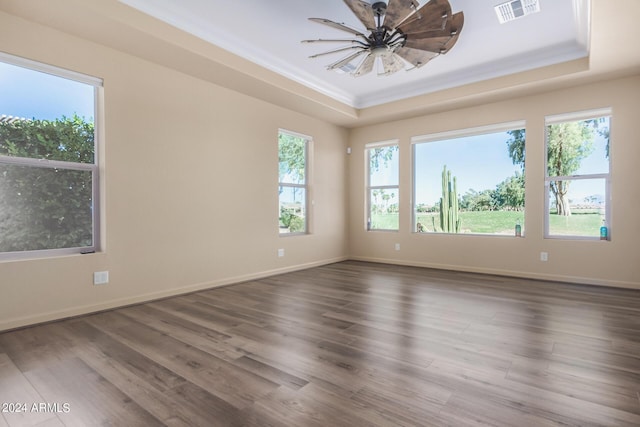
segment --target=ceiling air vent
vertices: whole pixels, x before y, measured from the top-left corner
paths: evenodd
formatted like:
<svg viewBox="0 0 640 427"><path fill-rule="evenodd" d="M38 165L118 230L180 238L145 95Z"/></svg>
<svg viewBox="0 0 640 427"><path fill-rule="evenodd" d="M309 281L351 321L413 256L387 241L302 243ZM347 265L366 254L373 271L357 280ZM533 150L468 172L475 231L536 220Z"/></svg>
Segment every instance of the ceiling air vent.
<svg viewBox="0 0 640 427"><path fill-rule="evenodd" d="M495 6L496 13L501 24L510 21L520 18L529 14L535 13L540 11L539 0L514 0Z"/></svg>

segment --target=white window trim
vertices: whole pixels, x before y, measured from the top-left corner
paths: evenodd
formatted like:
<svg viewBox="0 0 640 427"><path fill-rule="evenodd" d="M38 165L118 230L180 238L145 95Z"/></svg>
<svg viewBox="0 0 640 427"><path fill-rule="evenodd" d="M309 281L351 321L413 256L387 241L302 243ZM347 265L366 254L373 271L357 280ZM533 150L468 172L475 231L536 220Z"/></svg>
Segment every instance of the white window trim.
<svg viewBox="0 0 640 427"><path fill-rule="evenodd" d="M16 56L2 52L0 52L0 62L2 62L37 71L52 75L58 77L64 78L96 87L103 87L103 79L63 68Z"/></svg>
<svg viewBox="0 0 640 427"><path fill-rule="evenodd" d="M605 179L605 222L608 229L608 240L611 240L612 229L611 222L611 170L612 166L611 159L611 143L609 146L609 173L587 174L564 176L548 176L548 158L547 154L548 150L547 146L548 142L546 129L548 125L577 121L589 120L604 117L609 117L609 128L611 133L613 118L613 109L610 107L589 110L545 116L544 147L545 158L544 165L544 196L545 203L544 208L544 238L555 240L583 240L588 241L601 240L596 236L558 235L550 234L549 225L550 200L549 202L550 183L553 181L559 181L568 180L573 181L595 179Z"/></svg>
<svg viewBox="0 0 640 427"><path fill-rule="evenodd" d="M475 127L446 131L411 137L411 145L429 142L435 142L445 140L495 133L503 131L526 128L526 120L515 120L517 121L505 122Z"/></svg>
<svg viewBox="0 0 640 427"><path fill-rule="evenodd" d="M311 136L281 128L278 128L278 135L284 133L296 137L301 138L305 140L305 184L295 184L278 182L278 187L297 188L301 188L305 190L305 215L304 219L305 223L305 231L299 232L293 232L285 233L279 232L279 237L287 237L302 236L311 234L312 218L311 208L314 204L311 198L311 158L313 150L313 139ZM279 215L279 208L278 210L278 217Z"/></svg>
<svg viewBox="0 0 640 427"><path fill-rule="evenodd" d="M56 168L69 170L92 171L92 201L93 205L92 230L93 245L84 247L64 248L9 252L0 253L0 261L47 258L61 256L93 253L102 250L101 221L101 204L100 161L99 155L102 144L101 140L103 83L103 79L10 54L0 52L0 62L9 64L90 85L94 87L94 163L80 163L31 158L21 158L6 156L0 156L0 162L4 164L11 164L43 168Z"/></svg>
<svg viewBox="0 0 640 427"><path fill-rule="evenodd" d="M371 175L370 166L370 151L373 149L394 146L398 146L398 156L400 151L399 140L388 140L365 144L365 180L366 184L365 205L365 231L384 232L399 232L399 227L396 229L375 229L371 228L371 191L374 189L380 189L384 190L391 189L397 189L398 195L398 200L400 200L400 178L398 175L398 184L396 185L372 186L370 182Z"/></svg>

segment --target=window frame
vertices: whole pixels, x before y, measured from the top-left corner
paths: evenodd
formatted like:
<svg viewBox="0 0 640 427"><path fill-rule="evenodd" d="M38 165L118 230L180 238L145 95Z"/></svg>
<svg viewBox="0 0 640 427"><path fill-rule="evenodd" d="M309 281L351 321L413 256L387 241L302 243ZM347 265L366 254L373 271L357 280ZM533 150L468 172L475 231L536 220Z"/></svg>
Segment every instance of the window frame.
<svg viewBox="0 0 640 427"><path fill-rule="evenodd" d="M430 234L464 236L477 236L502 238L507 237L516 237L516 236L499 234L485 233L456 233L434 232L422 233L417 230L417 224L418 214L416 208L416 172L417 168L416 161L416 146L423 143L441 142L443 141L509 131L509 130L524 129L526 134L527 126L527 122L523 119L511 121L460 129L446 131L416 136L411 138L411 153L412 157L411 166L412 191L411 192L411 209L412 233L430 235ZM520 237L525 237L525 223L527 213L526 203L523 212L522 233ZM525 178L525 200L526 198L526 176ZM525 143L525 154L526 152L526 141Z"/></svg>
<svg viewBox="0 0 640 427"><path fill-rule="evenodd" d="M278 131L278 156L280 151L279 144L279 135L286 134L294 137L301 138L305 141L304 148L304 184L288 183L284 183L280 181L280 177L278 177L278 224L280 216L280 188L300 188L304 190L305 197L304 204L304 231L294 232L282 232L278 225L279 237L291 237L311 234L310 207L312 205L310 196L311 186L310 187L311 156L313 141L313 137L300 133L280 128Z"/></svg>
<svg viewBox="0 0 640 427"><path fill-rule="evenodd" d="M102 141L101 136L103 117L102 110L104 89L103 84L103 79L52 65L13 55L0 51L0 62L34 71L48 74L59 78L93 86L94 116L94 142L93 163L86 163L8 156L0 155L0 163L42 169L51 169L70 170L91 172L92 186L92 244L88 246L6 252L0 252L0 261L11 260L34 259L71 255L95 253L102 250L101 203L101 174L100 170Z"/></svg>
<svg viewBox="0 0 640 427"><path fill-rule="evenodd" d="M372 228L371 209L372 205L371 196L371 192L376 189L387 190L396 189L398 196L398 208L400 211L400 149L399 140L395 139L365 144L364 154L365 152L365 180L366 184L365 189L365 231L399 232L400 227L400 223L398 223L398 229ZM379 185L377 186L371 185L371 159L370 154L374 149L397 146L398 160L398 170L397 185ZM400 217L400 212L398 212L398 216Z"/></svg>
<svg viewBox="0 0 640 427"><path fill-rule="evenodd" d="M547 128L549 125L562 123L577 122L605 117L609 118L609 130L611 131L613 119L613 109L609 107L550 115L545 116L544 121L544 210L543 214L544 220L544 239L561 240L570 240L599 241L601 237L595 236L566 235L550 234L550 186L551 182L556 181L574 181L604 179L605 183L605 221L608 231L607 240L611 240L612 229L611 220L611 171L612 167L611 156L611 144L609 141L608 173L584 174L564 176L549 176L548 165L548 135ZM608 140L611 141L611 132Z"/></svg>

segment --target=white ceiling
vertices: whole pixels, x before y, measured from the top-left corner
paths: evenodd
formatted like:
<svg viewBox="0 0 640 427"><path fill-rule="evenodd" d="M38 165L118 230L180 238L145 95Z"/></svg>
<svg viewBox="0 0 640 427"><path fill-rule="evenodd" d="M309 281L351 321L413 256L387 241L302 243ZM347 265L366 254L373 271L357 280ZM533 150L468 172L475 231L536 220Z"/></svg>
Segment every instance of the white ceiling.
<svg viewBox="0 0 640 427"><path fill-rule="evenodd" d="M327 65L345 56L338 54L309 59L310 55L332 49L332 44L301 44L300 40L319 38L343 38L347 33L309 21L310 17L324 18L343 23L365 32L364 27L341 0L244 0L232 3L227 0L118 0L158 19L355 108L363 108L502 76L586 57L589 53L589 0L539 0L541 11L504 24L499 23L493 8L504 0L450 0L453 12L464 11L465 23L457 43L447 54L436 58L420 69L399 72L390 76L379 76L374 72L358 78L325 69Z"/></svg>

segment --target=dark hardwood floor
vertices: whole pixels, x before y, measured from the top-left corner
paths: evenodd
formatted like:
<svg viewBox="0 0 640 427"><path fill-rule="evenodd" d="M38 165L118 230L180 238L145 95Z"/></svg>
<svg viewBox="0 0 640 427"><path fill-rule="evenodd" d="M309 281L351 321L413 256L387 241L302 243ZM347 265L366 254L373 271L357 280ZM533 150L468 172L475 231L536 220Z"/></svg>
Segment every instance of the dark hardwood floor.
<svg viewBox="0 0 640 427"><path fill-rule="evenodd" d="M356 262L345 262L131 307L0 334L0 426L155 426L487 426L640 426L640 291L613 289Z"/></svg>

